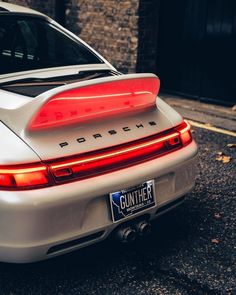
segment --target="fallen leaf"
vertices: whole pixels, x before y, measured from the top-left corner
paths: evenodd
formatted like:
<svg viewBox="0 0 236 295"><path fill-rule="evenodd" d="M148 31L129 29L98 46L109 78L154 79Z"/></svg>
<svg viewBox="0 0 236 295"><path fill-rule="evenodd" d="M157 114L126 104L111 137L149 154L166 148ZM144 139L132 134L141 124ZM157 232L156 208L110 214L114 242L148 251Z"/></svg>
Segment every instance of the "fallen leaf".
<svg viewBox="0 0 236 295"><path fill-rule="evenodd" d="M236 143L231 143L226 145L228 146L226 147L232 148L236 148Z"/></svg>
<svg viewBox="0 0 236 295"><path fill-rule="evenodd" d="M217 220L218 219L222 217L221 216L219 213L215 213L214 216Z"/></svg>
<svg viewBox="0 0 236 295"><path fill-rule="evenodd" d="M229 163L231 161L231 157L227 156L223 156L222 162L225 163Z"/></svg>
<svg viewBox="0 0 236 295"><path fill-rule="evenodd" d="M224 155L222 152L218 152L216 158L216 160L221 162L225 164L230 162L231 161L231 157L229 156Z"/></svg>
<svg viewBox="0 0 236 295"><path fill-rule="evenodd" d="M211 242L215 244L219 244L219 240L215 238L216 239L212 239Z"/></svg>

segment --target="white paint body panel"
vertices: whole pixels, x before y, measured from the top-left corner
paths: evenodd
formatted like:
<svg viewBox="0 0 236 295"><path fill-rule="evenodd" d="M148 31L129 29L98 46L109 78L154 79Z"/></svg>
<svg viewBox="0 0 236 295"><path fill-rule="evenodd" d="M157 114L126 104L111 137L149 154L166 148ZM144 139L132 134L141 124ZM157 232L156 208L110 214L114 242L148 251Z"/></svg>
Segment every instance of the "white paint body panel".
<svg viewBox="0 0 236 295"><path fill-rule="evenodd" d="M0 261L13 262L30 262L45 259L80 248L105 239L116 227L130 219L123 220L115 224L112 222L108 195L112 192L138 185L148 180L155 179L156 206L137 215L148 214L151 220L158 217L157 210L168 204L173 207L174 202L191 190L195 181L195 165L197 157L197 147L195 141L181 149L153 160L134 166L91 178L46 188L22 191L6 191L0 190ZM75 83L55 88L40 95L36 99L0 90L0 133L1 137L0 154L0 165L10 165L36 162L73 155L116 145L152 135L180 124L183 119L179 114L158 97L156 101L156 108L138 114L128 115L101 120L95 122L60 128L44 132L32 133L27 130L27 124L40 107L53 95L64 90L106 81L113 81L125 79L132 79L135 75L117 76ZM105 63L97 65L70 66L61 68L55 68L0 75L0 83L16 79L29 77L40 78L68 75L91 69L115 69L105 59L89 47ZM101 237L49 254L48 252L52 247L81 238L100 231L104 232ZM0 3L0 7L3 7L13 12L34 14L41 17L40 13L6 3ZM56 25L58 29L78 40L87 46L87 44L45 16L41 16ZM80 144L75 140L80 137L86 138L86 143ZM111 136L107 131L116 129L117 135ZM62 149L59 144L66 141L70 144ZM153 74L139 74L138 77L153 77ZM93 135L98 133L102 134L102 138L94 139ZM124 132L123 127L130 127L130 132ZM150 120L157 122L155 126L149 125ZM144 128L137 128L136 124L143 124Z"/></svg>
<svg viewBox="0 0 236 295"><path fill-rule="evenodd" d="M9 165L38 162L40 161L39 157L33 152L31 148L27 145L8 128L1 122L0 123L0 133L1 137L0 152L0 165Z"/></svg>
<svg viewBox="0 0 236 295"><path fill-rule="evenodd" d="M13 4L2 2L0 2L0 7L2 7L2 8L7 10L11 12L20 13L28 13L36 15L44 16L43 14L39 12L29 8Z"/></svg>
<svg viewBox="0 0 236 295"><path fill-rule="evenodd" d="M90 179L38 190L13 192L0 192L0 230L1 234L0 241L0 260L11 262L30 262L45 259L83 247L102 240L110 234L121 222L114 224L111 219L108 193L115 191L134 186L141 183L146 180L155 179L155 185L157 206L138 215L149 213L152 220L158 216L156 213L157 209L179 198L184 195L192 189L195 181L195 169L197 150L197 145L193 142L191 144L180 150L167 155L137 166L128 168L108 174ZM47 253L51 247L76 239L77 239L99 231L104 231L102 237L93 240L49 255Z"/></svg>

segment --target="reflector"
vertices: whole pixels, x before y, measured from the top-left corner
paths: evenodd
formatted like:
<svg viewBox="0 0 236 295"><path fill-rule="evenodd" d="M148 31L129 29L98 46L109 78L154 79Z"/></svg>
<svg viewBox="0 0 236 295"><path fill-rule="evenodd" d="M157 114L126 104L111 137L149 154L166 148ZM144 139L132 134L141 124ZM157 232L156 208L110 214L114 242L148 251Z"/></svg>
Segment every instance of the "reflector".
<svg viewBox="0 0 236 295"><path fill-rule="evenodd" d="M115 116L126 113L144 110L155 106L157 95L159 91L160 83L159 79L155 77L150 77L148 78L139 78L100 83L69 90L62 92L54 96L47 101L32 120L29 125L29 130L37 130L54 127L62 126L75 123L79 123L104 117Z"/></svg>

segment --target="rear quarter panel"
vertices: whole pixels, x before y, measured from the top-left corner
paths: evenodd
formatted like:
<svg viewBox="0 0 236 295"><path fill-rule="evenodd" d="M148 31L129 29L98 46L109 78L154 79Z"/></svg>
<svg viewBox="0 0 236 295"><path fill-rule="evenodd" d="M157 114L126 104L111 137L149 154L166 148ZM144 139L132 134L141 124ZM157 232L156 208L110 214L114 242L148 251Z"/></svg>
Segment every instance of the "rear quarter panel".
<svg viewBox="0 0 236 295"><path fill-rule="evenodd" d="M1 138L0 143L0 165L22 164L36 162L40 161L39 160L39 158L26 143L25 143L15 134L1 122L0 123L0 134Z"/></svg>

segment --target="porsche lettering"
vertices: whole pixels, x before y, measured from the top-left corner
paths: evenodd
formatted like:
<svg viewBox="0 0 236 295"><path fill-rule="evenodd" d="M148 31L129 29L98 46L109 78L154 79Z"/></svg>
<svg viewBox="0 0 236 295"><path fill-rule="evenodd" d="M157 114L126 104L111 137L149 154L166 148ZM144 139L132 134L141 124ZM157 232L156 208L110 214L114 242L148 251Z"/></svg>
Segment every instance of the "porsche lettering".
<svg viewBox="0 0 236 295"><path fill-rule="evenodd" d="M119 132L129 132L135 129L128 126L124 126L126 127L123 127L119 130L113 130L115 129L109 130L106 133L110 135L119 135ZM90 136L91 137L96 140L99 139L101 139L104 135L105 134L97 133ZM77 143L82 144L80 143L84 143L88 140L84 137L80 137L76 139ZM135 125L135 127L136 129L145 128L145 125L141 123L139 123ZM61 148L63 148L69 145L69 143L67 142L63 142L58 144ZM150 121L146 124L148 125L151 126L155 126L158 124L154 121Z"/></svg>

